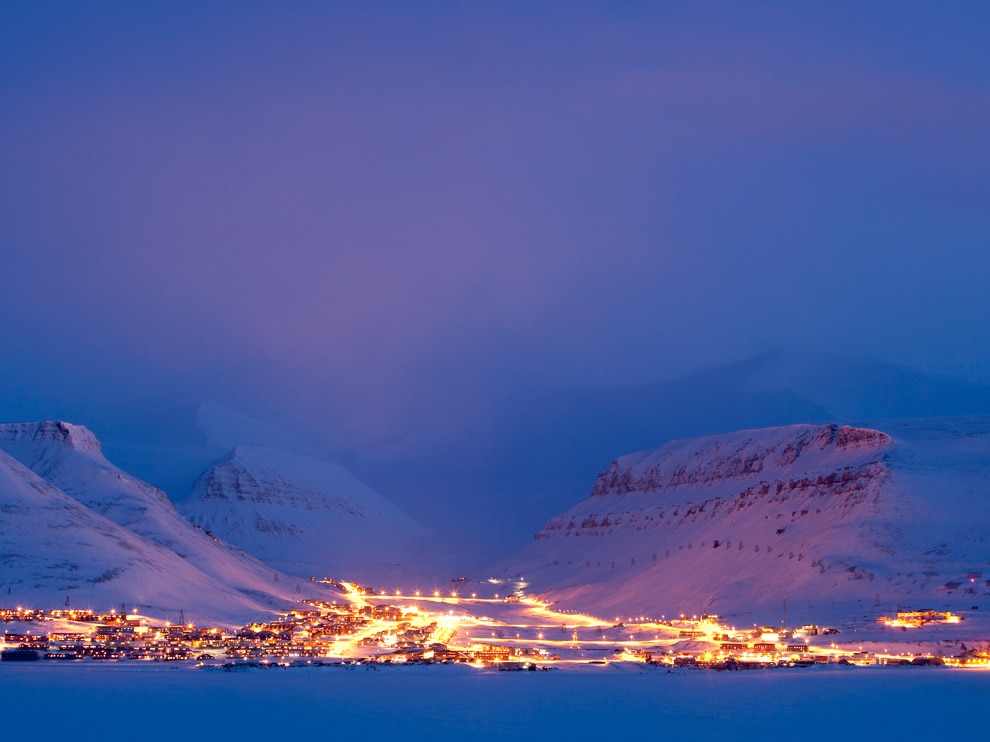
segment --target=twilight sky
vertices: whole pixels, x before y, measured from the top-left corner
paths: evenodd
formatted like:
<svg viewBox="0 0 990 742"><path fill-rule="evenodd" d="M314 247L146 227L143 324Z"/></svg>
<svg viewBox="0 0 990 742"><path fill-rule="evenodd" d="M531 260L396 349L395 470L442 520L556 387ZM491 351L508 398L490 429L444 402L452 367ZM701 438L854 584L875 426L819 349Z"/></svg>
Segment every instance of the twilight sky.
<svg viewBox="0 0 990 742"><path fill-rule="evenodd" d="M211 400L345 444L387 439L426 419L484 414L508 389L651 382L780 346L859 353L990 382L990 99L989 4L981 2L711 3L490 3L244 3L3 3L0 7L0 408L4 419L61 417L92 425L98 409L152 396Z"/></svg>

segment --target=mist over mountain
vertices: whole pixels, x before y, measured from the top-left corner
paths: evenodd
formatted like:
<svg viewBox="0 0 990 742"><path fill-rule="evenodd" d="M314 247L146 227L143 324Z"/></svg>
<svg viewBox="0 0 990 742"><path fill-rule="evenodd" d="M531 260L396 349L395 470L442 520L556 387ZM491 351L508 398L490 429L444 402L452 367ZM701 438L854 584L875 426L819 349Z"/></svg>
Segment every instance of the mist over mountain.
<svg viewBox="0 0 990 742"><path fill-rule="evenodd" d="M540 573L549 558L531 543L559 514L580 511L587 493L613 460L628 461L671 441L743 440L768 449L787 449L788 425L828 431L850 423L890 434L894 448L880 444L875 464L884 470L863 485L887 504L902 496L945 536L922 544L915 521L901 522L889 510L867 512L871 524L882 521L880 533L909 532L909 539L868 539L844 512L804 538L805 551L833 559L834 570L859 566L890 550L909 555L961 539L972 546L937 574L950 584L979 560L980 536L961 529L973 513L983 512L978 489L985 484L990 388L860 356L779 351L652 385L567 389L505 396L489 413L446 422L428 421L385 444L341 450L306 425L272 425L215 403L138 405L111 427L110 442L102 442L85 428L56 423L0 425L0 447L79 505L110 519L133 536L184 559L204 586L209 579L254 596L258 606L288 596L262 565L211 538L221 537L278 569L303 576L351 570L356 577L401 580L413 571L435 577L478 572L516 552L519 567L566 594L566 576ZM843 478L839 461L806 470L778 472L780 481ZM880 565L873 573L908 586L923 597L933 584L918 585L908 573ZM841 533L848 553L838 554L823 533ZM683 602L719 600L714 594L680 596ZM684 531L688 543L707 541L710 534ZM757 429L783 430L761 443ZM632 605L619 600L598 605L609 610ZM758 570L747 579L754 584L767 577ZM622 550L617 560L642 558ZM734 533L753 529L737 522ZM693 503L701 494L681 493ZM121 467L108 463L104 449ZM180 512L202 528L195 530Z"/></svg>
<svg viewBox="0 0 990 742"><path fill-rule="evenodd" d="M894 419L990 413L990 386L859 355L787 350L768 351L737 363L708 368L677 378L650 384L557 388L503 393L484 405L465 405L461 415L423 414L415 426L396 430L383 443L343 445L338 420L283 419L273 424L216 403L164 397L105 408L94 425L107 452L123 468L162 489L177 503L190 496L198 476L224 459L236 445L262 445L338 463L417 520L445 530L454 553L462 556L466 566L480 567L523 545L547 518L570 507L586 493L600 471L615 457L658 446L669 440L761 427L830 422L868 424Z"/></svg>
<svg viewBox="0 0 990 742"><path fill-rule="evenodd" d="M706 369L672 380L651 384L558 389L508 397L487 416L445 428L424 427L395 444L356 452L351 467L359 476L412 511L422 507L441 519L448 504L470 496L472 509L486 525L482 547L494 556L501 547L526 542L519 525L528 522L535 531L546 518L573 505L590 487L599 473L614 457L659 446L668 440L780 425L833 422L862 424L891 419L990 413L990 386L930 373L864 356L820 352L770 351L738 363Z"/></svg>

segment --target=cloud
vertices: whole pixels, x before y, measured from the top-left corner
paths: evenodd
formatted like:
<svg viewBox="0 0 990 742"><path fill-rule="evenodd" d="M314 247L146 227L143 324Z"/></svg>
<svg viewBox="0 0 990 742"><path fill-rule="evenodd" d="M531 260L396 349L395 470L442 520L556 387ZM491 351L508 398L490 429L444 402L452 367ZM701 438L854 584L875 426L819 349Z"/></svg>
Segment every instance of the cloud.
<svg viewBox="0 0 990 742"><path fill-rule="evenodd" d="M977 278L986 274L987 128L990 110L985 68L915 56L922 21L787 14L630 10L628 16L578 8L571 16L514 10L496 18L464 11L447 15L278 14L252 8L234 23L209 10L191 24L165 11L57 18L7 39L4 111L0 112L0 308L5 372L36 400L86 394L101 399L163 386L287 420L332 419L339 439L376 440L400 434L424 419L485 414L506 387L648 380L787 343L875 351L894 359L990 374L986 298ZM938 47L967 60L968 35L959 23ZM79 381L61 382L66 357Z"/></svg>

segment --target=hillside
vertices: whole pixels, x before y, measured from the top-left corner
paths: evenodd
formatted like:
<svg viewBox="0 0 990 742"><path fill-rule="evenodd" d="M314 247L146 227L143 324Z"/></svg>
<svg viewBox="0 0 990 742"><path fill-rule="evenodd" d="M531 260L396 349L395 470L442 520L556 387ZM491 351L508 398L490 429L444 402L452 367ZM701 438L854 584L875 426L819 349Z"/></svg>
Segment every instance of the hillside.
<svg viewBox="0 0 990 742"><path fill-rule="evenodd" d="M42 607L72 607L105 610L125 604L127 611L136 608L144 613L176 619L183 610L187 619L198 622L238 622L263 613L268 606L213 579L167 549L142 538L88 509L0 450L0 510L4 527L0 531L0 604L21 604Z"/></svg>
<svg viewBox="0 0 990 742"><path fill-rule="evenodd" d="M221 617L234 614L247 617L319 594L311 583L279 575L255 558L190 524L179 514L165 494L119 469L104 458L98 439L86 428L61 422L0 424L0 451L4 452L8 476L0 496L17 499L19 490L11 482L28 481L28 487L40 492L39 487L71 514L80 541L76 544L52 541L43 558L70 565L65 579L55 571L28 571L20 575L21 600L38 599L70 588L79 591L79 599L92 601L106 592L92 589L96 583L72 579L73 573L87 574L96 564L105 566L107 589L116 595L112 604L123 601L145 603L167 599L159 608L177 613L184 605L188 614L196 615L195 606L211 606L207 613ZM43 517L34 528L17 529L13 520L19 509L12 503L10 512L4 510L4 523L11 554L32 554L41 559L36 538L63 526L49 524ZM91 544L82 531L92 528L123 547L79 548L103 542L96 536ZM124 577L142 564L161 574L156 578ZM39 513L59 512L60 508L45 506Z"/></svg>
<svg viewBox="0 0 990 742"><path fill-rule="evenodd" d="M179 504L183 512L194 523L287 572L299 575L344 575L375 580L405 574L431 550L424 528L335 463L265 446L238 446L220 463L210 469L197 482L192 496Z"/></svg>
<svg viewBox="0 0 990 742"><path fill-rule="evenodd" d="M971 608L990 596L990 551L987 540L990 505L976 494L986 489L990 428L984 419L899 423L902 441L876 430L833 425L796 425L671 442L655 450L620 457L598 477L589 497L562 515L549 520L517 557L498 566L499 575L522 574L532 590L568 605L606 615L721 613L775 623L781 621L784 601L794 622L896 609L899 604Z"/></svg>

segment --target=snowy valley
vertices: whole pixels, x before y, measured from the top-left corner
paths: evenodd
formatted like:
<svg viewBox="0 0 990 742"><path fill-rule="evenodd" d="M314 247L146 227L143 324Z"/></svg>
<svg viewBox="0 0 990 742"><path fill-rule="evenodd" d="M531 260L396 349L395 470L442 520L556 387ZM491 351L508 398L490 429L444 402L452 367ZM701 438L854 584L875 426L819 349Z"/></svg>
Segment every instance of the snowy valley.
<svg viewBox="0 0 990 742"><path fill-rule="evenodd" d="M367 662L576 663L622 661L730 666L850 661L883 663L984 662L974 643L987 638L990 562L987 546L990 419L971 417L887 421L876 428L832 424L780 426L669 442L659 448L620 457L599 475L587 499L546 523L525 549L484 574L446 575L434 567L441 548L428 531L335 462L268 445L239 445L204 473L177 509L166 494L111 464L88 429L62 422L0 424L3 586L8 604L4 621L97 627L98 644L58 643L53 655L191 659L219 651L232 661L318 661L333 657ZM142 640L120 643L116 624L136 627ZM818 629L826 624L853 633L837 642ZM904 637L883 632L914 623L928 627ZM195 620L178 635L156 621ZM119 608L116 614L65 613L70 608Z"/></svg>

